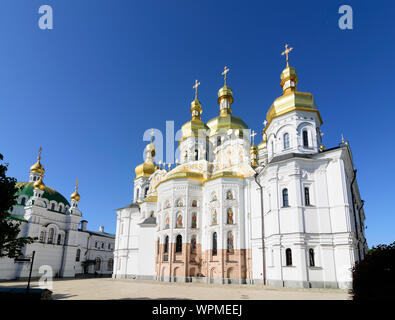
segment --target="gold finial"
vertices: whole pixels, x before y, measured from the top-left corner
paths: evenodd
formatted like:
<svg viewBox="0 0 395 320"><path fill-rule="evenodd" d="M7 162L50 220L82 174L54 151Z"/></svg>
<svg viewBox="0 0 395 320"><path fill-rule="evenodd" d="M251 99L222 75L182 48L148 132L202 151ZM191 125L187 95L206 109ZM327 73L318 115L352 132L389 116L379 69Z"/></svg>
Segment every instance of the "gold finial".
<svg viewBox="0 0 395 320"><path fill-rule="evenodd" d="M195 80L195 83L193 87L195 90L195 99L197 99L197 95L198 87L200 84L201 83L197 81L199 80Z"/></svg>
<svg viewBox="0 0 395 320"><path fill-rule="evenodd" d="M252 136L252 145L254 145L254 138L257 134L253 129L252 132L250 136L251 138Z"/></svg>
<svg viewBox="0 0 395 320"><path fill-rule="evenodd" d="M41 160L41 156L42 148L40 145L38 157L38 158L36 159Z"/></svg>
<svg viewBox="0 0 395 320"><path fill-rule="evenodd" d="M287 68L288 66L289 68L289 59L288 55L293 49L293 47L288 48L288 44L285 44L285 51L282 52L281 55L286 55Z"/></svg>
<svg viewBox="0 0 395 320"><path fill-rule="evenodd" d="M227 73L229 72L229 67L228 69L226 65L224 68L224 72L223 70L222 74L224 77L224 85L226 86Z"/></svg>
<svg viewBox="0 0 395 320"><path fill-rule="evenodd" d="M166 163L164 162L161 164L163 165L163 169L166 169Z"/></svg>
<svg viewBox="0 0 395 320"><path fill-rule="evenodd" d="M344 138L343 134L341 134L341 142L343 145L345 141Z"/></svg>
<svg viewBox="0 0 395 320"><path fill-rule="evenodd" d="M80 180L76 179L75 192L71 194L70 198L73 200L78 201L80 200L80 196L78 192L78 187L79 181Z"/></svg>
<svg viewBox="0 0 395 320"><path fill-rule="evenodd" d="M169 171L171 167L171 163L169 163L168 165L168 169Z"/></svg>

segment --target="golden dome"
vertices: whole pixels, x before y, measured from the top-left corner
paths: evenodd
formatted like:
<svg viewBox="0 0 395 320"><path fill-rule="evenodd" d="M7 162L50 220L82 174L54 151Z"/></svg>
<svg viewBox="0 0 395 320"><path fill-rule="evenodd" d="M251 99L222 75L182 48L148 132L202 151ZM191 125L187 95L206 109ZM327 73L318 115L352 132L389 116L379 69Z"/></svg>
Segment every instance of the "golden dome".
<svg viewBox="0 0 395 320"><path fill-rule="evenodd" d="M218 93L218 97L217 101L219 105L221 101L221 100L225 98L228 98L230 102L230 104L232 104L234 100L233 99L233 93L232 89L225 84L222 88L219 89Z"/></svg>
<svg viewBox="0 0 395 320"><path fill-rule="evenodd" d="M40 177L33 185L35 189L38 189L44 191L46 187L42 179L42 176L40 176Z"/></svg>
<svg viewBox="0 0 395 320"><path fill-rule="evenodd" d="M281 74L281 83L280 83L283 88L283 95L276 99L273 103L267 113L267 120L269 125L273 119L282 115L296 110L305 111L316 112L319 120L322 125L322 120L319 112L316 105L312 94L304 92L298 92L296 86L298 79L295 68L287 66ZM269 127L267 125L265 128Z"/></svg>
<svg viewBox="0 0 395 320"><path fill-rule="evenodd" d="M40 163L41 157L42 148L40 146L39 153L37 160L39 160L30 167L30 172L35 172L40 174L44 174L45 170L42 164Z"/></svg>
<svg viewBox="0 0 395 320"><path fill-rule="evenodd" d="M136 167L135 169L136 179L142 177L148 178L149 177L156 171L157 167L154 162L144 162Z"/></svg>
<svg viewBox="0 0 395 320"><path fill-rule="evenodd" d="M186 139L190 137L206 137L207 134L208 136L209 128L201 119L192 119L192 120L186 123L182 126L182 139L181 141Z"/></svg>
<svg viewBox="0 0 395 320"><path fill-rule="evenodd" d="M248 127L246 123L240 118L231 114L227 114L226 116L221 116L221 115L214 118L207 122L207 126L210 128L210 136L212 136L216 134L220 131L227 132L227 130L232 129L240 129L238 130L248 129Z"/></svg>
<svg viewBox="0 0 395 320"><path fill-rule="evenodd" d="M71 194L70 198L73 200L78 201L80 200L80 196L78 192L78 178L76 182L75 191Z"/></svg>

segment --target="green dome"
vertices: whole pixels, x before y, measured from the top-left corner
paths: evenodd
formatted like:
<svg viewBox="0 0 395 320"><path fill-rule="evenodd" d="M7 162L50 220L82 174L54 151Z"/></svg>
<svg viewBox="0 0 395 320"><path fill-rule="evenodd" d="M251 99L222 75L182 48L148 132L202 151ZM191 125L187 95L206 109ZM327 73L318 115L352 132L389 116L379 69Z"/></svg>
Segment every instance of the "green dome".
<svg viewBox="0 0 395 320"><path fill-rule="evenodd" d="M42 196L42 198L44 198L50 201L56 201L57 203L61 203L65 206L70 206L69 202L67 201L65 197L55 190L47 186L45 186L44 192ZM34 187L33 186L34 182L17 182L16 186L20 189L15 193L19 196L20 195L25 195L29 197L29 198L33 196Z"/></svg>

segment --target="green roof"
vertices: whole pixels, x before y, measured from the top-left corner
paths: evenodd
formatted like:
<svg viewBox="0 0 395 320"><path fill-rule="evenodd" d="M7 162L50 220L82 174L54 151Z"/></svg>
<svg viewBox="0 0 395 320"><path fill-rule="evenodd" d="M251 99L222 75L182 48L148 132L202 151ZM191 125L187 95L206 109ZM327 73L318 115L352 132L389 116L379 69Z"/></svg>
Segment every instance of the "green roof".
<svg viewBox="0 0 395 320"><path fill-rule="evenodd" d="M47 186L46 186L43 194L42 197L50 201L56 201L57 203L61 203L65 205L70 207L70 205L68 201L67 201L65 197L55 190ZM17 182L16 186L20 189L15 193L19 196L21 195L25 195L29 197L29 198L33 196L34 186L33 187L34 182Z"/></svg>
<svg viewBox="0 0 395 320"><path fill-rule="evenodd" d="M6 218L7 219L20 221L27 222L27 221L23 216L15 215L11 215Z"/></svg>

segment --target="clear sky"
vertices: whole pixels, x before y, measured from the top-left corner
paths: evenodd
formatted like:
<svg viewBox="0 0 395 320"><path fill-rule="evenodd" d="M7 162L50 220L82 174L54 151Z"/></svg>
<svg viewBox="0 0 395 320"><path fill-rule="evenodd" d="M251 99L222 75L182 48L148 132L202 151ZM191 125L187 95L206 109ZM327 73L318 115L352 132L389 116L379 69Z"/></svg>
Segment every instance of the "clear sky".
<svg viewBox="0 0 395 320"><path fill-rule="evenodd" d="M361 194L365 202L368 245L395 241L394 149L394 98L395 50L394 1L215 1L165 0L159 1L99 0L3 0L0 10L0 150L9 164L8 174L23 182L28 179L29 168L36 160L38 147L43 146L42 162L46 169L45 183L68 197L73 191L76 177L80 180L81 209L90 229L95 231L102 224L107 232L115 232L116 214L114 210L131 202L135 166L143 161L142 152L147 142L143 141L144 130L155 128L165 131L166 120L174 120L176 130L190 118L190 103L194 96L193 85L196 78L200 81L199 96L203 109L203 121L219 115L215 95L224 82L221 73L225 65L229 66L228 83L234 92L233 114L241 117L255 131L261 132L266 113L274 99L281 95L280 74L286 64L281 54L286 42L294 48L289 58L299 75L299 90L313 93L323 119L324 145L328 148L338 145L342 132L351 145ZM38 29L39 6L50 4L54 12L54 27L51 31ZM342 30L338 27L339 7L344 4L351 5L354 13L353 30Z"/></svg>

